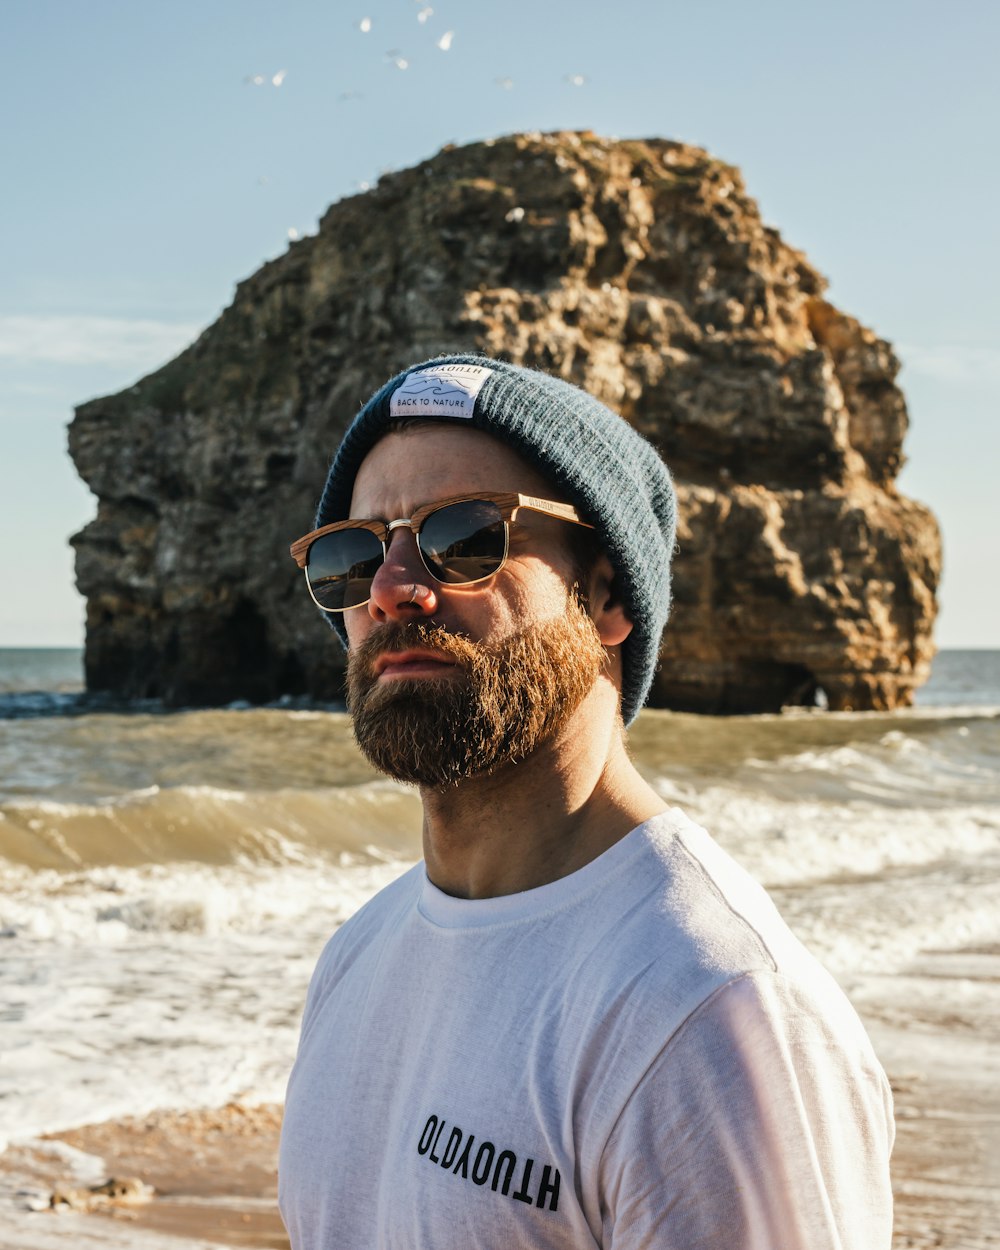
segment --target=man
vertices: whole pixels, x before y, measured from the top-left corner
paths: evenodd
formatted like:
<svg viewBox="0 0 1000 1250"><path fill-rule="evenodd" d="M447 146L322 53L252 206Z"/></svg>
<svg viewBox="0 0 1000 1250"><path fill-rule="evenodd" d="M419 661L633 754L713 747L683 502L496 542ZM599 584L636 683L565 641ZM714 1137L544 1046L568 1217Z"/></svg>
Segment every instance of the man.
<svg viewBox="0 0 1000 1250"><path fill-rule="evenodd" d="M324 951L310 988L287 1100L279 1173L280 1206L295 1250L498 1250L502 1247L708 1250L887 1250L892 1229L888 1163L893 1134L889 1088L858 1019L837 986L788 931L765 894L684 814L668 807L630 764L623 732L648 694L668 605L676 506L668 472L651 446L601 403L560 379L474 356L452 356L415 366L380 388L354 419L331 467L313 532L292 547L314 597L348 645L349 703L360 748L378 768L421 789L424 861L375 897L338 931Z"/></svg>

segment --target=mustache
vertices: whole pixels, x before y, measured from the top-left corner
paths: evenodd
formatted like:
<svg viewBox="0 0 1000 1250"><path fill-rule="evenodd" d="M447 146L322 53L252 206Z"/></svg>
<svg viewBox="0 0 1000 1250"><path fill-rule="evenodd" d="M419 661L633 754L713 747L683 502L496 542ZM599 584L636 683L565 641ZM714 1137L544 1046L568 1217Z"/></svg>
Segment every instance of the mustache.
<svg viewBox="0 0 1000 1250"><path fill-rule="evenodd" d="M421 648L444 656L463 667L471 668L480 652L479 645L464 637L448 631L444 626L428 624L424 622L405 622L401 623L388 623L378 626L355 648L351 659L354 670L373 680L375 661L382 655L402 652L411 648Z"/></svg>

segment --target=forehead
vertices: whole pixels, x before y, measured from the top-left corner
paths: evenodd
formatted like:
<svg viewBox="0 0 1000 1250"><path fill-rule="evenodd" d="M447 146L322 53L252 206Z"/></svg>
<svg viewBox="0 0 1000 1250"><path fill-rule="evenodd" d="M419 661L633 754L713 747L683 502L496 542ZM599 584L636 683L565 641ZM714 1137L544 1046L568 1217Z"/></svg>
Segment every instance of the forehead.
<svg viewBox="0 0 1000 1250"><path fill-rule="evenodd" d="M352 516L409 517L417 507L450 496L480 490L494 492L512 491L549 497L554 487L512 448L491 434L469 427L421 422L387 433L364 458L355 480L351 506Z"/></svg>

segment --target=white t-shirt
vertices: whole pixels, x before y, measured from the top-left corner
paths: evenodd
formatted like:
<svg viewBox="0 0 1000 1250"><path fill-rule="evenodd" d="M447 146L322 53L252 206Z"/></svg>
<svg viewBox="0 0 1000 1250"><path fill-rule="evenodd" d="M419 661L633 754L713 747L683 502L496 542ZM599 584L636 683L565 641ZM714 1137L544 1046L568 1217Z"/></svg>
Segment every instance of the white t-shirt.
<svg viewBox="0 0 1000 1250"><path fill-rule="evenodd" d="M642 825L581 870L535 890L486 900L456 900L432 886L421 863L375 897L334 935L321 957L307 999L298 1057L289 1082L279 1170L279 1201L294 1250L582 1250L587 1247L640 1250L888 1250L891 1238L890 1152L893 1136L891 1092L861 1024L836 983L790 933L765 893L698 827L674 809Z"/></svg>

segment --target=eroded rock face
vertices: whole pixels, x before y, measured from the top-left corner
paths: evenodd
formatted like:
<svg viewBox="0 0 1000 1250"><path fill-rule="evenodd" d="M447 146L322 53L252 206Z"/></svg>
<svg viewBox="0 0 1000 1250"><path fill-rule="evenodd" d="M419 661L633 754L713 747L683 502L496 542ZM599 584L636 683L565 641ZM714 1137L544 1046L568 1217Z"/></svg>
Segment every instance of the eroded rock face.
<svg viewBox="0 0 1000 1250"><path fill-rule="evenodd" d="M608 402L660 447L677 480L682 509L673 606L652 703L702 711L752 711L813 702L821 686L832 708L887 708L907 704L929 671L941 542L931 512L895 491L907 418L890 345L823 300L824 279L761 218L737 171L693 147L661 140L615 141L564 133L517 136L445 152L329 209L316 236L302 240L239 286L233 304L187 351L128 391L81 406L70 429L71 454L99 501L97 518L76 537L78 585L88 600L86 667L89 688L183 704L267 699L290 693L334 698L341 690L343 654L311 605L286 547L308 529L330 457L353 414L376 386L406 365L441 352L474 350L559 373Z"/></svg>

